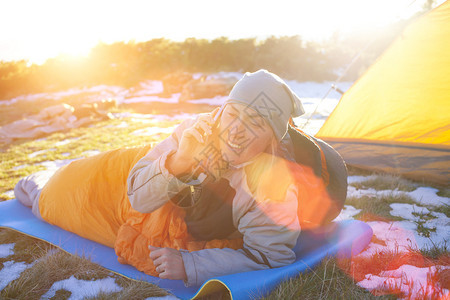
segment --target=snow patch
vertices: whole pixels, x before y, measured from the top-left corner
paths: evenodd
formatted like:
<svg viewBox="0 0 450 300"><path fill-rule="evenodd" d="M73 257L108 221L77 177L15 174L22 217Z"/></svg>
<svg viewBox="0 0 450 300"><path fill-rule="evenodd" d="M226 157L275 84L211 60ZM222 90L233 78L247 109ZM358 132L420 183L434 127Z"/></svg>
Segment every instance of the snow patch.
<svg viewBox="0 0 450 300"><path fill-rule="evenodd" d="M72 139L67 139L60 141L56 142L55 145L56 146L58 147L61 146L71 143L74 141L78 140L80 138L70 138Z"/></svg>
<svg viewBox="0 0 450 300"><path fill-rule="evenodd" d="M143 89L134 93L133 95L137 96L141 96L162 93L164 90L162 81L156 80L148 80L140 83L140 87Z"/></svg>
<svg viewBox="0 0 450 300"><path fill-rule="evenodd" d="M9 243L11 244L1 244L0 247L0 258L4 258L14 254L14 250L13 252L14 246L16 244L12 243Z"/></svg>
<svg viewBox="0 0 450 300"><path fill-rule="evenodd" d="M305 114L299 117L293 119L294 123L302 130L309 134L314 135L320 130L326 119L338 104L341 94L330 88L333 82L300 82L293 80L284 80L288 85L300 98L305 111ZM345 91L353 84L350 82L343 82L338 85L341 90Z"/></svg>
<svg viewBox="0 0 450 300"><path fill-rule="evenodd" d="M43 295L42 298L47 299L52 298L58 290L63 289L71 292L72 293L69 299L83 299L89 297L95 297L99 292L110 293L118 292L123 289L116 284L114 278L110 277L96 280L79 280L72 276L68 279L64 280L53 283L52 287L50 288L48 292Z"/></svg>
<svg viewBox="0 0 450 300"><path fill-rule="evenodd" d="M81 153L84 157L88 157L96 155L101 153L101 151L97 150L88 150L86 151L85 151Z"/></svg>
<svg viewBox="0 0 450 300"><path fill-rule="evenodd" d="M348 176L347 180L348 184L354 183L357 182L363 182L367 180L372 179L376 177L375 175L370 175L372 176Z"/></svg>
<svg viewBox="0 0 450 300"><path fill-rule="evenodd" d="M199 114L179 113L181 114L176 114L172 116L166 115L152 115L152 119L156 120L157 121L165 121L170 120L170 121L174 120L178 120L195 119L198 115Z"/></svg>
<svg viewBox="0 0 450 300"><path fill-rule="evenodd" d="M392 197L404 195L408 195L410 193L401 191L393 190L376 190L372 188L366 189L357 189L354 187L349 185L347 191L347 198L352 197L360 198L360 197L364 196L375 197L392 196Z"/></svg>
<svg viewBox="0 0 450 300"><path fill-rule="evenodd" d="M112 127L117 128L128 128L129 126L129 124L127 122L123 121L119 124Z"/></svg>
<svg viewBox="0 0 450 300"><path fill-rule="evenodd" d="M46 149L37 151L32 153L28 155L29 158L33 158L37 156L41 155L49 151L54 151L57 149L55 148L49 148L51 149Z"/></svg>
<svg viewBox="0 0 450 300"><path fill-rule="evenodd" d="M244 74L240 72L226 72L222 71L220 72L214 73L206 76L206 80L218 79L225 78L233 77L237 79L235 80L238 80L242 78ZM194 79L198 79L203 75L200 73L194 74Z"/></svg>
<svg viewBox="0 0 450 300"><path fill-rule="evenodd" d="M172 133L177 126L173 126L173 127L164 128L158 127L150 127L142 129L137 130L132 132L131 134L134 135L144 136L148 136L165 133Z"/></svg>
<svg viewBox="0 0 450 300"><path fill-rule="evenodd" d="M14 190L11 190L7 191L1 194L5 197L9 199L14 199L15 197Z"/></svg>
<svg viewBox="0 0 450 300"><path fill-rule="evenodd" d="M46 161L38 163L37 164L37 165L41 165L45 167L48 170L55 170L55 171L61 167L79 159L81 158L76 158L74 159L60 160L50 161Z"/></svg>
<svg viewBox="0 0 450 300"><path fill-rule="evenodd" d="M149 119L141 119L132 118L131 117L130 122L136 123L147 124L155 123L155 120Z"/></svg>
<svg viewBox="0 0 450 300"><path fill-rule="evenodd" d="M213 106L221 106L228 98L228 96L216 96L212 98L205 98L189 100L187 101L188 103L199 104L207 104Z"/></svg>
<svg viewBox="0 0 450 300"><path fill-rule="evenodd" d="M9 105L17 103L19 101L23 101L50 100L59 100L68 97L76 95L85 94L94 94L87 97L92 101L98 101L103 99L112 97L120 99L129 94L128 90L122 87L116 86L99 85L92 87L73 88L66 90L62 91L45 93L41 93L22 95L9 100L0 101L0 105Z"/></svg>
<svg viewBox="0 0 450 300"><path fill-rule="evenodd" d="M0 271L0 291L4 289L8 284L14 280L15 280L20 277L20 275L23 271L32 266L32 264L27 264L23 262L19 262L17 263L13 261L8 261L3 263L3 267Z"/></svg>
<svg viewBox="0 0 450 300"><path fill-rule="evenodd" d="M130 118L133 120L150 119L158 121L177 120L182 120L196 118L198 114L192 114L186 113L176 114L171 116L162 114L155 115L153 114L142 114L126 112L122 112L124 113L116 113L113 115L117 118Z"/></svg>
<svg viewBox="0 0 450 300"><path fill-rule="evenodd" d="M140 96L128 98L121 101L121 103L129 104L132 103L153 102L174 103L178 103L178 100L180 96L180 93L173 93L170 98L165 98L154 95Z"/></svg>
<svg viewBox="0 0 450 300"><path fill-rule="evenodd" d="M390 213L391 215L400 217L409 220L416 221L420 221L421 219L419 215L429 214L430 212L427 208L415 205L400 203L394 203L389 205L392 209Z"/></svg>
<svg viewBox="0 0 450 300"><path fill-rule="evenodd" d="M302 100L306 98L318 98L319 100L326 96L326 99L332 99L339 100L342 95L333 89L332 90L332 85L335 83L331 81L317 82L301 82L294 80L284 80L287 84ZM349 89L354 82L342 82L337 84L340 90L345 91Z"/></svg>
<svg viewBox="0 0 450 300"><path fill-rule="evenodd" d="M395 270L383 271L378 275L366 274L365 279L357 283L357 285L366 289L371 290L378 289L383 290L389 287L398 287L404 294L404 299L420 299L425 295L432 295L436 288L435 283L429 282L428 278L431 278L436 272L437 268L450 269L448 266L433 266L424 268L420 268L409 265L404 265ZM449 294L449 290L443 288L443 294L441 299L445 299Z"/></svg>
<svg viewBox="0 0 450 300"><path fill-rule="evenodd" d="M409 193L409 194L417 203L426 205L437 206L441 206L447 204L447 206L450 202L450 199L445 197L441 197L436 194L438 191L437 189L429 187L420 187L415 190Z"/></svg>
<svg viewBox="0 0 450 300"><path fill-rule="evenodd" d="M390 215L401 217L407 220L396 222L406 230L410 230L414 235L414 242L416 247L420 249L431 248L435 245L443 244L450 241L450 219L445 214L437 212L431 212L427 208L415 205L394 203L389 206L392 208ZM419 224L423 228L419 230Z"/></svg>
<svg viewBox="0 0 450 300"><path fill-rule="evenodd" d="M151 297L144 299L147 300L179 300L179 298L178 298L173 295L166 295L168 296L158 297Z"/></svg>
<svg viewBox="0 0 450 300"><path fill-rule="evenodd" d="M145 119L149 119L153 117L153 115L151 114L143 114L127 112L124 112L120 113L115 113L112 115L116 118L132 118Z"/></svg>
<svg viewBox="0 0 450 300"><path fill-rule="evenodd" d="M337 217L333 220L334 222L339 221L348 220L352 220L354 216L361 212L361 209L356 209L355 207L348 205L344 205L344 207L343 209Z"/></svg>
<svg viewBox="0 0 450 300"><path fill-rule="evenodd" d="M25 165L21 165L11 168L14 170L19 170L25 168L29 166L28 164L23 164Z"/></svg>
<svg viewBox="0 0 450 300"><path fill-rule="evenodd" d="M381 252L397 251L399 253L407 252L412 247L416 246L415 242L414 232L411 231L410 228L404 228L400 222L389 222L374 221L370 222L366 222L372 229L375 237L383 243L371 242L365 250L357 255L363 257L370 257L375 254Z"/></svg>

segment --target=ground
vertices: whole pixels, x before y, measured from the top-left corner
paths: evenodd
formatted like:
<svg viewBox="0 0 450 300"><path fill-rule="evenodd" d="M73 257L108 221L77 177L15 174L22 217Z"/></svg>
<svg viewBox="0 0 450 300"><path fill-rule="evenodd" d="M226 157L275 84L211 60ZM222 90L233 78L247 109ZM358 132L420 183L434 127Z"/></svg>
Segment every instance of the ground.
<svg viewBox="0 0 450 300"><path fill-rule="evenodd" d="M450 282L450 257L447 244L450 236L449 189L411 181L392 175L370 173L349 167L348 195L345 207L338 219L359 219L367 222L375 232L370 244L362 253L350 259L328 258L310 272L304 274L281 285L266 298L271 299L318 299L370 299L379 296L383 298L421 298L442 299L449 296ZM161 92L162 84L157 81L146 81L133 88L103 86L35 95L27 95L0 102L1 125L37 112L39 108L62 102L74 104L109 98L117 99L119 107L111 109L115 119L100 122L87 126L45 136L32 140L20 140L0 145L0 201L6 201L14 198L13 187L20 178L39 170L55 169L74 160L116 148L137 146L158 142L167 137L180 122L200 112L206 112L222 102L225 98L204 99L183 104L177 104L177 93L166 99L154 95ZM7 229L0 229L0 298L11 299L36 299L42 297L46 299L86 298L93 299L141 299L151 297L175 298L152 284L133 281L112 273L84 258L72 256L46 243ZM307 123L306 132L315 133L336 104L339 95L334 95L322 101L315 115L307 122L310 115L328 89L329 83L300 83L289 81L289 85L303 98L307 115L296 121L300 124ZM213 299L224 296L214 294Z"/></svg>

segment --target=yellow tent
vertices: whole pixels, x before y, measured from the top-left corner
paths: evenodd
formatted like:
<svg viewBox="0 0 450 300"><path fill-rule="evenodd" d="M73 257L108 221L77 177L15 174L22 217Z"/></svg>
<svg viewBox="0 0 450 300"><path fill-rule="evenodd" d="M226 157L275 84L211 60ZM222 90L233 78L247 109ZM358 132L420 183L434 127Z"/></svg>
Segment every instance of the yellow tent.
<svg viewBox="0 0 450 300"><path fill-rule="evenodd" d="M450 183L449 171L450 167L450 0L441 5L409 25L389 48L343 96L340 102L319 131L316 136L326 141L338 150L348 164L367 169L399 174L413 179L431 181L446 185Z"/></svg>

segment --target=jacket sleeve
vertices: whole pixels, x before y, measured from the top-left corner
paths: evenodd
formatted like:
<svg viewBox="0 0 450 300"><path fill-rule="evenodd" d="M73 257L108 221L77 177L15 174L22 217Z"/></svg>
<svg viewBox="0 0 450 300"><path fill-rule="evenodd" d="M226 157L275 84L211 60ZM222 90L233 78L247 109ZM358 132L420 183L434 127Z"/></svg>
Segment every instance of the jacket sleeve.
<svg viewBox="0 0 450 300"><path fill-rule="evenodd" d="M300 232L300 227L297 215L297 188L292 184L288 189L284 201L280 202L265 201L264 203L254 203L238 205L233 211L242 212L242 215L236 216L238 220L238 229L243 235L244 244L242 249L236 250L227 248L221 249L207 249L191 252L181 251L187 276L186 285L199 285L209 278L240 272L273 268L287 265L295 261L295 254L292 249L295 245Z"/></svg>
<svg viewBox="0 0 450 300"><path fill-rule="evenodd" d="M185 129L190 127L196 121L192 119L188 119L179 125L169 137L150 150L144 157L139 160L129 173L127 181L127 194L132 207L136 210L143 213L149 213L157 209L169 201L172 195L175 195L188 186L170 173L167 169L165 165L167 157L178 150L178 144L182 134Z"/></svg>

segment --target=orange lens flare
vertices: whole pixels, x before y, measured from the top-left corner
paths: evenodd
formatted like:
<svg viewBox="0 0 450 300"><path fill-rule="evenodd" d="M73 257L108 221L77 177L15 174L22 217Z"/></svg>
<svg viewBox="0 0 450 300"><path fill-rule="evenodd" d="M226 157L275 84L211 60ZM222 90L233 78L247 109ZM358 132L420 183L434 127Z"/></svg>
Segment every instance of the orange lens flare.
<svg viewBox="0 0 450 300"><path fill-rule="evenodd" d="M265 153L262 153L251 165L246 167L247 183L251 192L262 210L277 223L293 230L299 230L298 226L292 219L292 210L297 212L296 216L299 220L301 229L311 229L327 223L334 219L340 213L340 206L331 199L328 193L322 177L317 175L310 167L304 166L288 160ZM279 216L283 215L283 210L288 210L288 212L284 212L285 220Z"/></svg>

